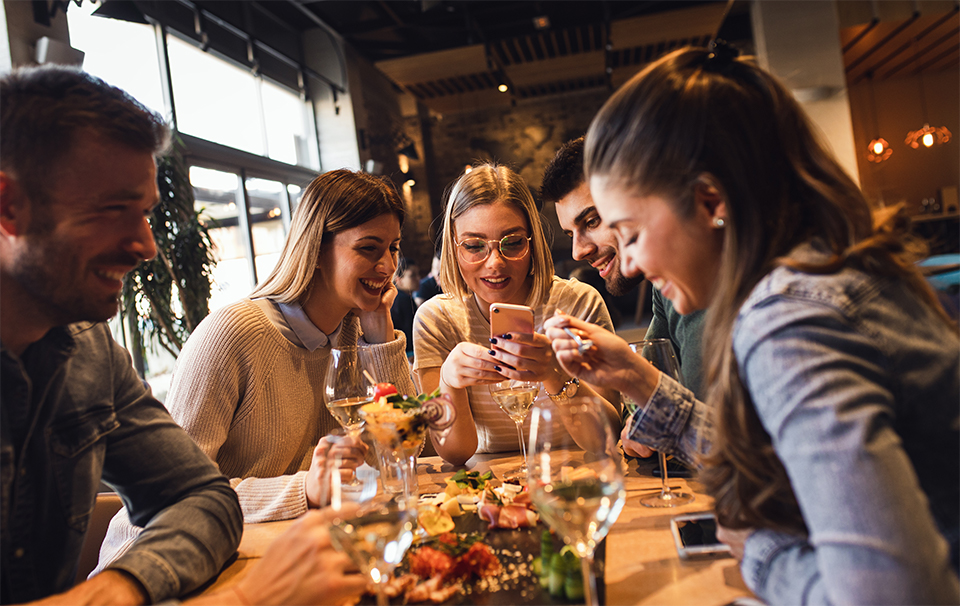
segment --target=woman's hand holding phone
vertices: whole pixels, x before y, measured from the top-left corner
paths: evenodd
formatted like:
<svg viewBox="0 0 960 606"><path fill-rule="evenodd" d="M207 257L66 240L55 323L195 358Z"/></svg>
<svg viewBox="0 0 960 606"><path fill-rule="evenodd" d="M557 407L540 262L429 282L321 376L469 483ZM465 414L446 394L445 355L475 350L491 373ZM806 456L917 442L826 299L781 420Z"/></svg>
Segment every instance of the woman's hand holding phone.
<svg viewBox="0 0 960 606"><path fill-rule="evenodd" d="M490 340L492 356L497 360L502 376L511 379L538 382L549 381L558 377L558 369L550 343L546 336L534 332L534 313L530 307L521 305L495 303L490 305L491 336Z"/></svg>
<svg viewBox="0 0 960 606"><path fill-rule="evenodd" d="M505 377L512 379L536 382L548 381L558 376L557 365L550 341L545 335L537 333L508 333L509 339L502 335L491 338L491 348L493 355L501 369L500 373Z"/></svg>

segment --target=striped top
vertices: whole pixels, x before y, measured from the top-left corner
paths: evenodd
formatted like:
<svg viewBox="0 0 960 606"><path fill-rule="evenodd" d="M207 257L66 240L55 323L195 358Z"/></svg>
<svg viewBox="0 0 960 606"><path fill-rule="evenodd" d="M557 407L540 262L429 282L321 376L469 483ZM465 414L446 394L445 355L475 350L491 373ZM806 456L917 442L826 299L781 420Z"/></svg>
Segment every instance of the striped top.
<svg viewBox="0 0 960 606"><path fill-rule="evenodd" d="M440 294L425 302L418 310L414 323L414 371L440 367L448 355L459 343L464 341L488 347L491 330L489 321L481 314L473 294L462 300L455 300L451 294ZM534 310L535 332L543 333L543 322L559 309L570 315L598 325L613 332L613 326L607 309L600 295L594 288L575 279L566 280L554 276L548 299L545 304ZM519 447L516 425L499 407L493 399L486 385L467 388L469 401L478 432L478 453L490 453L518 451ZM529 431L529 415L524 424L525 440ZM537 398L545 398L547 394L542 390Z"/></svg>

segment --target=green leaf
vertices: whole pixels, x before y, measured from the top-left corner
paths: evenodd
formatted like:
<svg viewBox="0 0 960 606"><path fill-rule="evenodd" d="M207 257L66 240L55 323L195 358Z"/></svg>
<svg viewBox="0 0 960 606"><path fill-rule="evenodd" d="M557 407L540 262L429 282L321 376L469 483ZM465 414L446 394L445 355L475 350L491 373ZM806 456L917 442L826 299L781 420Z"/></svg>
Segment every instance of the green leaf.
<svg viewBox="0 0 960 606"><path fill-rule="evenodd" d="M392 394L385 397L387 402L391 403L393 407L404 411L419 408L424 403L432 399L439 397L440 391L439 386L434 392L427 394L420 394L414 397L398 394Z"/></svg>

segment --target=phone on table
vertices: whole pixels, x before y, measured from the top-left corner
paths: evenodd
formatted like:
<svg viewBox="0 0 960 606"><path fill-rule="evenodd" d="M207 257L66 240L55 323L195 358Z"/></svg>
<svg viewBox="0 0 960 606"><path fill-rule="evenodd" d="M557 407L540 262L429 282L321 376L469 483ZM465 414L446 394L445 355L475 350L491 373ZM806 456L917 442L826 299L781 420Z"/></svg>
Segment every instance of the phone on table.
<svg viewBox="0 0 960 606"><path fill-rule="evenodd" d="M534 333L534 315L532 310L529 306L501 303L492 303L489 308L490 314L491 336L496 337L509 333Z"/></svg>
<svg viewBox="0 0 960 606"><path fill-rule="evenodd" d="M690 478L695 476L694 471L674 457L668 456L666 463L669 478ZM662 471L658 461L657 466L652 470L652 475L656 477L662 477Z"/></svg>
<svg viewBox="0 0 960 606"><path fill-rule="evenodd" d="M717 540L717 521L714 513L708 512L701 512L676 516L671 519L671 529L677 550L681 558L686 559L699 558L713 556L726 556L731 554L729 546Z"/></svg>

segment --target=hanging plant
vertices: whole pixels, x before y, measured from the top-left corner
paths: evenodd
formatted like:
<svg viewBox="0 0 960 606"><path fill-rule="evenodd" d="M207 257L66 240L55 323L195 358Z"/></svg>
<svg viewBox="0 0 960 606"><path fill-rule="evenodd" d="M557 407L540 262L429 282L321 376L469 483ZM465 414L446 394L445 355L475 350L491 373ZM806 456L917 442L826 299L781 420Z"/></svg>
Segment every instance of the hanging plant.
<svg viewBox="0 0 960 606"><path fill-rule="evenodd" d="M195 201L187 167L183 159L183 144L175 132L170 152L157 160L157 178L160 200L149 219L157 249L156 258L142 263L125 277L122 295L123 315L137 319L134 342L139 342L141 352L145 341L155 342L177 357L189 335L209 312L208 303L211 291L213 267L215 263L213 247L207 227L200 221L200 213L195 210Z"/></svg>

